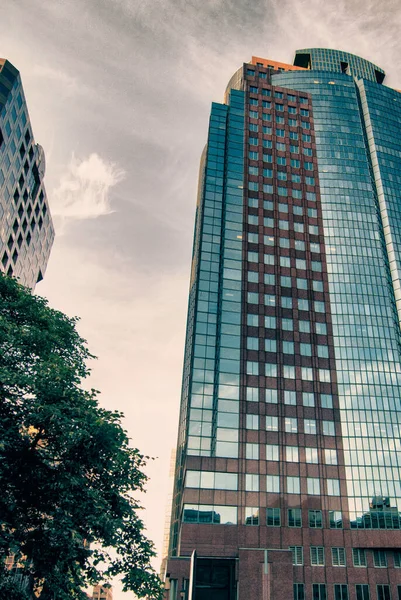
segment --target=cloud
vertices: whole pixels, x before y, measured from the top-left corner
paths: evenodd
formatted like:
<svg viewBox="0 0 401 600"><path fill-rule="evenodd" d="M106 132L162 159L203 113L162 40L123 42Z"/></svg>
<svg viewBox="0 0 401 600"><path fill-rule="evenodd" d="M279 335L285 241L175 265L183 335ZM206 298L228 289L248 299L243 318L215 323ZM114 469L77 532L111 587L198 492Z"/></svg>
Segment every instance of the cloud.
<svg viewBox="0 0 401 600"><path fill-rule="evenodd" d="M66 95L74 95L79 93L81 87L78 83L77 79L68 74L67 72L44 65L35 65L33 68L32 73L35 77L40 78L50 81L61 89Z"/></svg>
<svg viewBox="0 0 401 600"><path fill-rule="evenodd" d="M56 224L62 229L66 222L73 220L93 219L113 212L110 203L110 190L125 177L125 172L114 163L103 159L96 153L92 153L87 158L79 159L73 154L66 171L61 177L59 185L52 193L52 211Z"/></svg>

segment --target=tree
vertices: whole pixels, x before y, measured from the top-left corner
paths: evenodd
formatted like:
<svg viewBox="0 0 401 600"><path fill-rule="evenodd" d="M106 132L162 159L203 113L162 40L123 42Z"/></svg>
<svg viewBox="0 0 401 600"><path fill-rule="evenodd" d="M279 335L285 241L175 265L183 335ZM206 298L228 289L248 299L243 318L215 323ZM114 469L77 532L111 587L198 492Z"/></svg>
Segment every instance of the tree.
<svg viewBox="0 0 401 600"><path fill-rule="evenodd" d="M84 341L76 331L76 320L50 308L46 299L34 295L11 278L0 275L0 587L10 585L5 565L6 557L14 553L28 586L28 597L35 592L41 600L65 600L87 598L81 588L120 575L124 589L134 591L138 597L161 598L160 581L149 562L155 554L153 544L144 536L144 526L138 514L140 507L132 492L143 492L147 478L143 471L147 458L130 445L130 441L122 426L122 413L99 408L96 390L88 391L82 388L82 382L89 374L87 363L91 356Z"/></svg>

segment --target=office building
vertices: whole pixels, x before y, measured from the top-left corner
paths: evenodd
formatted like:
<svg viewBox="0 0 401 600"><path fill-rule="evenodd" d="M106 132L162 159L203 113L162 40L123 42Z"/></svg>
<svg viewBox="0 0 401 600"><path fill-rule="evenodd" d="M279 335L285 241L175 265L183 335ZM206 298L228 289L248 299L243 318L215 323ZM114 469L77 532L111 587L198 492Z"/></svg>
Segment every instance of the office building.
<svg viewBox="0 0 401 600"><path fill-rule="evenodd" d="M169 555L166 573L166 598L200 600L401 600L400 466L401 382L400 320L401 316L401 93L384 85L385 71L371 62L343 51L313 48L296 51L293 65L257 58L242 66L230 79L223 104L212 104L207 145L201 163L190 290Z"/></svg>
<svg viewBox="0 0 401 600"><path fill-rule="evenodd" d="M19 278L20 283L32 288L43 278L54 238L54 231L43 181L45 170L45 158L42 146L35 144L19 72L9 61L0 58L0 271Z"/></svg>

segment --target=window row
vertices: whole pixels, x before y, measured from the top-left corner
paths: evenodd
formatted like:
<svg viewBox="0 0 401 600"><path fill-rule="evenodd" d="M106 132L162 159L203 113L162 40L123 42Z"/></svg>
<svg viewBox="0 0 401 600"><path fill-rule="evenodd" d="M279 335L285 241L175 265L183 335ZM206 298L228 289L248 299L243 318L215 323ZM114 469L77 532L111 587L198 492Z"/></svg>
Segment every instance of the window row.
<svg viewBox="0 0 401 600"><path fill-rule="evenodd" d="M302 508L293 508L287 509L287 518L286 523L282 523L280 508L266 508L266 525L270 527L279 527L282 525L286 525L293 528L302 528ZM311 528L323 528L324 524L323 511L319 510L308 510L308 526ZM333 510L328 512L328 527L331 529L342 529L343 525L342 512ZM248 512L258 510L253 508L246 508Z"/></svg>
<svg viewBox="0 0 401 600"><path fill-rule="evenodd" d="M384 550L368 550L361 548L352 548L352 559L354 567L368 567L368 553L372 554L372 563L375 568L386 568L393 565L395 568L401 568L401 550L388 551ZM323 546L310 546L310 564L313 566L326 566L326 552L328 549ZM344 547L338 547L336 548L331 548L331 562L332 566L346 566L346 552ZM293 554L293 565L304 565L304 550L302 546L294 546L290 548ZM393 564L391 565L388 564L388 555L392 555Z"/></svg>
<svg viewBox="0 0 401 600"><path fill-rule="evenodd" d="M291 289L308 290L308 279L299 277L293 278L290 276L285 276L281 275L276 278L275 274L269 273L264 273L259 275L259 271L247 271L247 279L248 283L263 283L266 285L275 286L276 283L282 287L286 287ZM324 285L323 281L314 279L309 280L311 289L315 292L324 292ZM294 240L295 245L295 249L302 249L301 245L297 247L297 243L301 240ZM289 238L280 238L280 245L282 240ZM305 242L301 242L305 246ZM262 278L262 281L258 281Z"/></svg>
<svg viewBox="0 0 401 600"><path fill-rule="evenodd" d="M283 450L282 460L286 462L294 462L298 463L300 460L299 446L284 446L282 452ZM280 449L279 445L269 444L265 446L266 452L266 460L279 462L280 458ZM309 464L319 464L319 458L318 449L313 447L305 447L305 462ZM246 443L246 459L259 460L260 458L260 449L258 444L252 443ZM323 453L325 465L338 465L337 453L335 449L324 449Z"/></svg>
<svg viewBox="0 0 401 600"><path fill-rule="evenodd" d="M275 316L252 314L247 314L247 323L248 327L259 327L259 315L263 320L262 325L267 329L277 330L279 328L284 331L294 331L294 319L290 318L280 318L280 323ZM295 321L298 327L298 330L303 333L311 333L311 324L309 320L300 319ZM327 327L325 323L315 322L314 325L315 333L322 335L326 335L327 331ZM315 312L323 314L325 311L324 302L314 302L314 308Z"/></svg>
<svg viewBox="0 0 401 600"><path fill-rule="evenodd" d="M319 423L314 419L299 419L291 417L284 417L284 431L288 433L299 433L298 422L299 421L301 425L300 429L302 429L302 421L303 423L303 433L315 435L318 431L317 424ZM266 415L266 431L279 431L279 417ZM321 431L323 435L335 435L335 426L333 421L321 421ZM246 421L246 428L259 430L259 415L248 414Z"/></svg>
<svg viewBox="0 0 401 600"><path fill-rule="evenodd" d="M249 225L257 226L262 225L266 228L272 229L276 226L283 231L290 231L290 221L283 219L277 220L275 225L275 219L272 217L266 217L255 215L248 214L247 221ZM319 236L319 229L318 225L307 224L309 225L305 229L305 224L300 222L293 221L291 224L291 229L296 233L305 233L306 231L311 235ZM257 260L251 262L259 262Z"/></svg>
<svg viewBox="0 0 401 600"><path fill-rule="evenodd" d="M281 492L289 494L321 495L324 491L319 478L310 477L302 478L295 476L287 476L283 478L285 485L285 490L280 490L280 475L266 475L266 492L279 494ZM330 496L340 496L340 480L329 478L325 480L326 495ZM259 475L255 474L246 474L246 491L252 491L254 492L263 491L259 489ZM306 483L301 486L301 479Z"/></svg>
<svg viewBox="0 0 401 600"><path fill-rule="evenodd" d="M271 164L275 163L277 165L282 166L286 166L288 165L295 169L301 169L301 163L299 159L291 158L287 163L287 158L284 156L276 156L274 161L272 153L263 153L262 158L263 162ZM262 148L273 149L273 144L271 140L265 139L261 140L261 144L257 144L255 137L254 140L254 145L262 146ZM252 161L259 161L259 150L250 150L248 153L248 159ZM285 142L276 142L274 148L279 152L287 152L288 148ZM289 149L290 153L295 154L300 154L300 146L290 144ZM273 193L265 191L263 187L259 188L267 193ZM315 183L308 183L308 185L315 185ZM311 137L309 136L302 136L302 138L307 137ZM307 176L304 181L307 182Z"/></svg>
<svg viewBox="0 0 401 600"><path fill-rule="evenodd" d="M257 376L261 375L266 377L270 377L274 378L279 376L279 365L275 363L260 363L256 361L248 361L246 363L246 374L252 376ZM281 365L281 376L285 379L297 379L296 367L292 365ZM314 381L315 379L312 367L298 367L300 370L300 379L304 381ZM317 380L322 383L331 383L331 373L329 369L317 369Z"/></svg>
<svg viewBox="0 0 401 600"><path fill-rule="evenodd" d="M327 584L317 583L312 585L312 600L327 600L328 595L327 588ZM334 600L349 600L349 588L348 584L333 584ZM370 584L355 584L355 592L356 600L371 600ZM376 600L391 600L391 589L389 584L376 584ZM303 583L295 583L293 589L293 596L294 600L306 600L305 589ZM397 598L393 600L401 600L401 585L397 585Z"/></svg>
<svg viewBox="0 0 401 600"><path fill-rule="evenodd" d="M298 392L298 396L302 402L303 406L312 407L316 405L315 399L316 395L312 392ZM262 394L264 394L264 399L267 403L278 404L278 390L276 389L262 388ZM246 391L246 400L250 402L259 402L259 389L261 388L247 386ZM297 392L285 390L284 393L284 404L291 405L297 405ZM320 406L324 408L333 409L333 399L331 394L320 394Z"/></svg>

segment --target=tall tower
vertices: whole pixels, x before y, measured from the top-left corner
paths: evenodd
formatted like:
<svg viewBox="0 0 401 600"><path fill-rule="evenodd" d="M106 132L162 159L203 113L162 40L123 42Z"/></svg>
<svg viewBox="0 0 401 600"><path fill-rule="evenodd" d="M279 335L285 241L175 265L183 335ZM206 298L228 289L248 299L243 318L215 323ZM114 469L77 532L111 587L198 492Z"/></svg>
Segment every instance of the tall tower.
<svg viewBox="0 0 401 600"><path fill-rule="evenodd" d="M32 288L43 278L54 239L54 230L47 201L43 180L45 172L45 159L43 149L34 140L19 72L11 63L4 59L0 59L0 270L7 274L17 276L22 284Z"/></svg>
<svg viewBox="0 0 401 600"><path fill-rule="evenodd" d="M297 50L293 66L255 57L236 72L228 84L224 104L212 104L207 145L201 161L180 414L170 550L166 580L168 600L260 600L401 600L401 488L400 484L401 366L400 333L401 303L401 93L383 85L384 71L374 64L346 52L324 49Z"/></svg>

